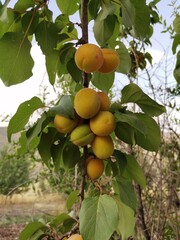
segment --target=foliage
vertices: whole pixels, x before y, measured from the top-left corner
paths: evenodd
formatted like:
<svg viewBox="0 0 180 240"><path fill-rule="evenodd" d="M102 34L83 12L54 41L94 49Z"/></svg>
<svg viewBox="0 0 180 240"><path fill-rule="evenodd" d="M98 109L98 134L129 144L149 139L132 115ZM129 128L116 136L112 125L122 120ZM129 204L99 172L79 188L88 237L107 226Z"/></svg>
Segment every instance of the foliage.
<svg viewBox="0 0 180 240"><path fill-rule="evenodd" d="M137 75L138 69L145 70L147 61L151 62L151 56L138 50L138 44L149 45L155 23L160 22L156 6L157 0L151 1L148 5L145 0L126 1L122 0L110 1L83 0L69 1L65 5L63 0L57 0L56 2L61 14L53 20L53 14L48 7L48 1L36 0L30 0L26 1L18 0L13 8L9 8L6 3L0 7L0 77L5 85L9 86L23 82L32 76L33 60L30 53L32 45L32 39L35 39L46 59L46 67L50 84L54 85L57 77L64 81L69 78L73 83L70 94L61 95L57 103L49 107L40 98L35 97L21 104L9 122L8 131L9 142L13 134L21 132L20 140L21 146L19 152L23 154L29 149L38 149L43 163L58 174L66 170L78 168L78 178L81 174L81 182L77 182L76 188L79 192L70 193L68 200L68 213L63 213L46 224L36 221L28 224L19 236L19 240L32 239L42 239L46 237L50 239L62 239L76 232L80 232L84 239L107 240L116 233L124 240L134 235L135 218L138 208L134 185L146 189L146 178L135 152L136 147L157 153L161 143L160 128L154 118L166 112L166 108L146 94L133 80ZM91 154L91 149L86 146L82 148L74 146L69 140L69 134L58 133L53 124L54 115L59 114L74 119L74 96L79 89L91 86L99 91L111 92L115 78L115 73L108 74L94 73L88 74L82 73L77 67L74 60L74 56L77 46L88 42L88 25L92 20L94 37L99 46L116 49L120 59L120 65L115 72L122 73L129 77L130 83L121 89L121 97L112 104L110 111L114 114L117 126L112 136L115 143L120 141L127 144L130 151L122 151L117 143L113 155L106 162L106 167L103 179L109 179L108 184L103 184L103 180L91 181L86 175L85 167L87 156ZM27 125L31 117L37 110L42 114L34 123L32 127ZM73 23L69 17L74 14L79 15L80 23ZM174 76L178 76L179 61L177 63ZM179 24L177 19L173 24L176 32ZM125 46L123 40L129 41L129 46ZM79 25L82 37L77 30ZM73 208L78 203L78 209ZM64 174L59 177L65 179ZM132 226L125 227L128 223ZM146 233L148 229L143 229Z"/></svg>
<svg viewBox="0 0 180 240"><path fill-rule="evenodd" d="M5 195L12 194L15 190L18 191L21 189L24 191L29 184L30 179L29 178L29 172L30 160L28 154L24 156L20 155L18 155L14 152L10 152L10 150L6 149L5 149L1 151L0 156L0 193Z"/></svg>

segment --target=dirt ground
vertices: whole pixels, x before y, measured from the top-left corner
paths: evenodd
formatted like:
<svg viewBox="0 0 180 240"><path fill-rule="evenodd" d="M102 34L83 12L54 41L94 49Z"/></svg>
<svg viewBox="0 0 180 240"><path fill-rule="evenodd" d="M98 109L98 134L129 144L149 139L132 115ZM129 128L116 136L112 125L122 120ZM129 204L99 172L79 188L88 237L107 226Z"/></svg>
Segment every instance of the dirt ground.
<svg viewBox="0 0 180 240"><path fill-rule="evenodd" d="M24 218L25 217L29 218L27 219L32 219L37 216L49 215L53 215L54 216L64 211L65 209L65 202L63 197L56 194L50 194L43 196L39 197L39 196L34 197L30 196L16 196L12 198L8 199L2 199L2 197L0 197L0 240L17 240L20 232L21 232L24 227L25 227L26 223L19 223L20 221L19 220ZM9 219L13 219L13 221L7 224L6 220Z"/></svg>

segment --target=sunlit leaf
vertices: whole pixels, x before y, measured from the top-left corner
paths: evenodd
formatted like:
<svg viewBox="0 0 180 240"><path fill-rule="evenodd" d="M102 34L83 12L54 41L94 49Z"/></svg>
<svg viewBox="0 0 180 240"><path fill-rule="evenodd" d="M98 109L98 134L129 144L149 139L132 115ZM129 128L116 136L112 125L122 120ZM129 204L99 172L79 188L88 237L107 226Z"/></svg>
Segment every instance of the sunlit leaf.
<svg viewBox="0 0 180 240"><path fill-rule="evenodd" d="M122 14L123 24L127 27L132 27L133 23L134 25L135 15L135 8L134 4L132 0L121 0L120 2L122 10Z"/></svg>
<svg viewBox="0 0 180 240"><path fill-rule="evenodd" d="M95 72L92 77L91 80L92 84L99 89L103 91L108 92L112 86L114 82L114 72L107 74L106 74Z"/></svg>
<svg viewBox="0 0 180 240"><path fill-rule="evenodd" d="M34 97L27 101L26 101L19 105L19 106L15 114L11 119L9 123L7 133L8 131L8 139L10 142L11 138L11 135L20 131L24 128L33 112L42 107L44 107L44 105L41 100L37 97Z"/></svg>
<svg viewBox="0 0 180 240"><path fill-rule="evenodd" d="M6 86L8 86L23 82L32 76L32 70L34 63L30 53L31 48L31 44L25 36L19 33L11 32L7 32L0 40L0 77Z"/></svg>
<svg viewBox="0 0 180 240"><path fill-rule="evenodd" d="M79 196L77 195L79 195L79 191L77 189L76 191L72 191L68 197L66 203L66 205L68 210L71 210L72 206L74 205L77 200Z"/></svg>
<svg viewBox="0 0 180 240"><path fill-rule="evenodd" d="M29 8L33 7L35 3L34 0L25 0L27 1L22 0L18 0L14 7L15 10L21 12L23 12Z"/></svg>
<svg viewBox="0 0 180 240"><path fill-rule="evenodd" d="M78 0L66 0L66 4L64 1L65 0L56 0L56 2L61 12L64 14L72 15L73 14L79 9L79 5L80 1Z"/></svg>
<svg viewBox="0 0 180 240"><path fill-rule="evenodd" d="M115 201L111 196L107 195L101 195L98 197L91 197L87 198L83 201L79 216L80 224L80 232L83 238L83 239L90 240L109 240L110 237L115 230L117 226L119 218L118 213L118 209Z"/></svg>
<svg viewBox="0 0 180 240"><path fill-rule="evenodd" d="M115 51L117 51L119 55L120 63L116 71L124 74L128 74L130 70L131 66L131 59L128 51L125 45L121 42L119 42L118 45L118 49Z"/></svg>

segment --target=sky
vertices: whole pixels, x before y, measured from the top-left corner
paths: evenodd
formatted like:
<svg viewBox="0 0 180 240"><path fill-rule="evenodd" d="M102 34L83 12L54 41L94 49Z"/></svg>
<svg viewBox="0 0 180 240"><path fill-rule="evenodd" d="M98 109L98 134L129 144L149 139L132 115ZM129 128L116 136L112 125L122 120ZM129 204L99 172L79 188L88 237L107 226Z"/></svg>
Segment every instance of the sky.
<svg viewBox="0 0 180 240"><path fill-rule="evenodd" d="M28 100L34 96L39 96L40 88L41 84L48 86L48 89L51 94L51 100L55 99L56 96L52 86L49 84L47 75L45 67L45 60L42 54L40 49L37 45L33 45L31 53L34 60L35 61L35 65L33 69L33 76L29 79L24 82L23 83L8 87L5 87L2 81L0 79L0 116L10 115L14 114L21 103ZM154 33L152 40L152 47L147 50L152 54L153 58L153 63L157 63L161 61L164 57L164 53L171 44L171 40L168 34L161 34L162 26L158 25L155 25ZM157 5L159 10L159 11L167 21L168 25L172 22L172 18L170 17L171 13L171 8L166 5L172 1L162 1ZM55 3L55 1L49 0L49 8L56 14L53 16L61 14ZM1 116L0 118L0 126L7 125L7 123L3 123ZM15 3L17 1L11 0L10 5ZM77 20L76 17L72 17L72 20Z"/></svg>

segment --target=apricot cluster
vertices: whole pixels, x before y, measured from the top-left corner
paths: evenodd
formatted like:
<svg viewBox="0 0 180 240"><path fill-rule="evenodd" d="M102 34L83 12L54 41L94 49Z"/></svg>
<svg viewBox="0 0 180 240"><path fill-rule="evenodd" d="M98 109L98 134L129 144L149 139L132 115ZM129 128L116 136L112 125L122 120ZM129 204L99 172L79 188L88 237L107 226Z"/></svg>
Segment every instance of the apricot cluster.
<svg viewBox="0 0 180 240"><path fill-rule="evenodd" d="M75 96L74 101L75 119L71 119L67 117L56 115L54 119L54 125L59 132L64 133L70 133L70 141L74 144L78 146L83 146L90 145L93 153L95 157L91 158L87 160L87 173L91 179L96 179L101 176L101 175L104 170L104 160L108 158L112 155L114 150L114 146L113 141L110 135L114 130L116 125L115 118L113 114L109 111L110 107L110 100L108 96L105 92L98 92L92 89L88 88L84 88L79 90Z"/></svg>
<svg viewBox="0 0 180 240"><path fill-rule="evenodd" d="M96 71L102 73L109 73L115 71L120 62L119 56L117 52L115 50L107 48L102 48L102 49L96 45L91 43L87 43L80 46L77 50L75 54L75 62L78 68L83 71L87 73L96 72Z"/></svg>

